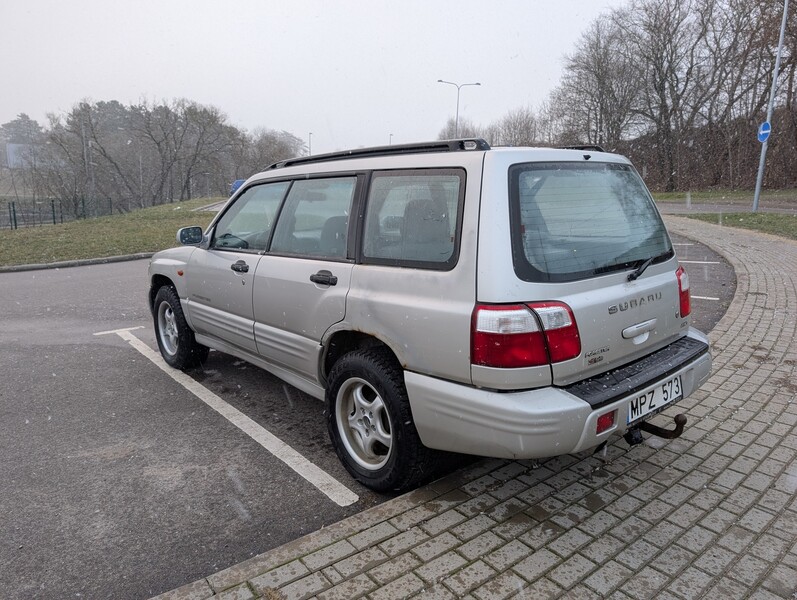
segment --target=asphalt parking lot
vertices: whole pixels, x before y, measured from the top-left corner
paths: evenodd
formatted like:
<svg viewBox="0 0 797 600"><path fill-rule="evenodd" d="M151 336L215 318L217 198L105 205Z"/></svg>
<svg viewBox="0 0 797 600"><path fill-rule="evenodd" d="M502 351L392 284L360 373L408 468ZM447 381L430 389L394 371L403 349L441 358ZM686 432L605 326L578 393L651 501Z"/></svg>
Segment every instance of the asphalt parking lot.
<svg viewBox="0 0 797 600"><path fill-rule="evenodd" d="M720 255L707 246L680 235L671 235L677 256L689 275L693 308L693 326L704 332L709 332L728 309L736 289L736 279L731 265Z"/></svg>
<svg viewBox="0 0 797 600"><path fill-rule="evenodd" d="M5 597L145 598L178 587L389 500L356 484L339 464L328 441L321 404L261 370L214 351L203 368L190 374L191 384L172 377L149 359L156 346L145 301L146 260L66 269L0 274L0 292L4 312L0 340L0 369L4 383L0 391L0 480L8 483L0 488L0 587ZM702 245L678 236L676 250L690 272L696 326L709 330L722 315L734 293L733 273L726 261ZM332 494L290 460L285 460L279 443L295 452L339 485Z"/></svg>
<svg viewBox="0 0 797 600"><path fill-rule="evenodd" d="M195 379L258 422L352 491L357 500L341 507L155 365L118 334L94 334L139 327L130 333L150 348L156 348L145 300L147 260L67 269L0 274L0 293L4 312L0 338L0 481L0 565L0 587L3 597L22 598L52 593L60 597L109 598L144 598L175 586L211 569L222 567L320 528L384 500L349 479L327 442L321 404L266 374L223 355L212 353L203 371L194 372Z"/></svg>
<svg viewBox="0 0 797 600"><path fill-rule="evenodd" d="M160 596L158 600L286 598L347 599L426 598L467 599L546 598L634 600L641 598L793 600L797 594L797 435L797 317L793 309L797 300L797 244L781 238L671 218L667 226L692 238L709 241L734 265L738 290L728 310L710 334L715 365L707 383L693 395L653 419L663 426L677 413L686 413L689 424L681 437L668 442L655 437L631 448L621 439L610 444L605 454L584 454L537 461L482 460L415 491Z"/></svg>

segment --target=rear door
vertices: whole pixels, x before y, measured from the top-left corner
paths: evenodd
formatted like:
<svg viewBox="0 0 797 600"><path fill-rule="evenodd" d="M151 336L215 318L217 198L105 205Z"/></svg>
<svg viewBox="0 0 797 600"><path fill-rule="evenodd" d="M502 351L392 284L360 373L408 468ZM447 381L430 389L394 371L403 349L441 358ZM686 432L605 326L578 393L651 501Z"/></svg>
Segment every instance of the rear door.
<svg viewBox="0 0 797 600"><path fill-rule="evenodd" d="M254 335L258 352L270 362L314 381L318 379L318 359L323 335L331 326L344 318L353 264L353 251L349 235L353 202L362 185L362 176L347 175L332 177L320 177L293 182L275 228L270 250L258 263L254 280Z"/></svg>

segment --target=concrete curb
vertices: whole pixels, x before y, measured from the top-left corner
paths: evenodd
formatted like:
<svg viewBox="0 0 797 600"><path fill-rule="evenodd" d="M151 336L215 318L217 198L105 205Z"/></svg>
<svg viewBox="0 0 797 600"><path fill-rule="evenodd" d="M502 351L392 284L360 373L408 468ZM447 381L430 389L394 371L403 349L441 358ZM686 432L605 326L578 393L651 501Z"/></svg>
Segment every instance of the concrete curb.
<svg viewBox="0 0 797 600"><path fill-rule="evenodd" d="M6 266L0 267L0 273L30 271L50 269L57 269L81 266L123 262L150 258L155 252L147 252L128 255L106 257L65 261L38 264L16 265Z"/></svg>

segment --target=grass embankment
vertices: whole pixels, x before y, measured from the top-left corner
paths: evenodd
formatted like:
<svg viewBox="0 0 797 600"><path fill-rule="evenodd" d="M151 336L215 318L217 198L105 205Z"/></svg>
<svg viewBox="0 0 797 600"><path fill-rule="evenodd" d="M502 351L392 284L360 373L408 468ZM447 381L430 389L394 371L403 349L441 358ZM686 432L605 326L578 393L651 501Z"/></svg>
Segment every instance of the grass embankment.
<svg viewBox="0 0 797 600"><path fill-rule="evenodd" d="M702 206L705 211L708 204L713 206L707 210L719 210L723 212L692 212L681 215L690 218L734 228L741 228L763 232L791 239L797 240L797 215L785 212L776 213L768 212L751 213L754 192L750 190L709 190L690 193L690 200L693 207L698 209ZM767 208L786 209L797 209L797 190L781 190L763 191L759 199L760 210L765 212ZM662 193L658 192L653 194L655 201L660 204L671 204L686 205L686 192Z"/></svg>
<svg viewBox="0 0 797 600"><path fill-rule="evenodd" d="M738 206L740 210L748 210L752 207L754 194L753 190L706 190L689 192L692 204L710 204ZM797 204L797 190L788 189L784 190L772 190L762 191L759 200L761 206L785 206ZM653 196L657 203L686 204L687 192L680 191L678 192L654 192Z"/></svg>
<svg viewBox="0 0 797 600"><path fill-rule="evenodd" d="M748 229L767 233L791 239L797 241L797 215L772 213L740 213L734 212L717 214L713 213L695 214L685 215L690 218L731 227Z"/></svg>
<svg viewBox="0 0 797 600"><path fill-rule="evenodd" d="M175 234L180 227L195 225L206 227L214 216L214 212L192 210L223 199L201 199L161 205L124 214L82 220L61 224L12 230L6 229L0 230L0 266L49 263L63 261L124 255L156 251L177 245Z"/></svg>

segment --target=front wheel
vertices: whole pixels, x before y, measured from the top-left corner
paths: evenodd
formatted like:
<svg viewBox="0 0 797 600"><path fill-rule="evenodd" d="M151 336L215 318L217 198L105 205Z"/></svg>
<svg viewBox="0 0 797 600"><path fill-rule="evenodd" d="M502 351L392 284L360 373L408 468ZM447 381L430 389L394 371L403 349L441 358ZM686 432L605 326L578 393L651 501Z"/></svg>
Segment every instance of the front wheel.
<svg viewBox="0 0 797 600"><path fill-rule="evenodd" d="M196 342L193 331L189 327L185 319L179 299L175 289L170 286L162 286L158 291L155 297L153 314L156 337L160 352L167 364L178 369L184 369L197 366L204 362L210 349Z"/></svg>
<svg viewBox="0 0 797 600"><path fill-rule="evenodd" d="M345 355L335 364L329 375L326 396L328 425L331 441L341 461L354 478L375 491L401 491L416 486L433 474L436 452L423 446L414 425L401 369L392 354L384 349L357 350Z"/></svg>

